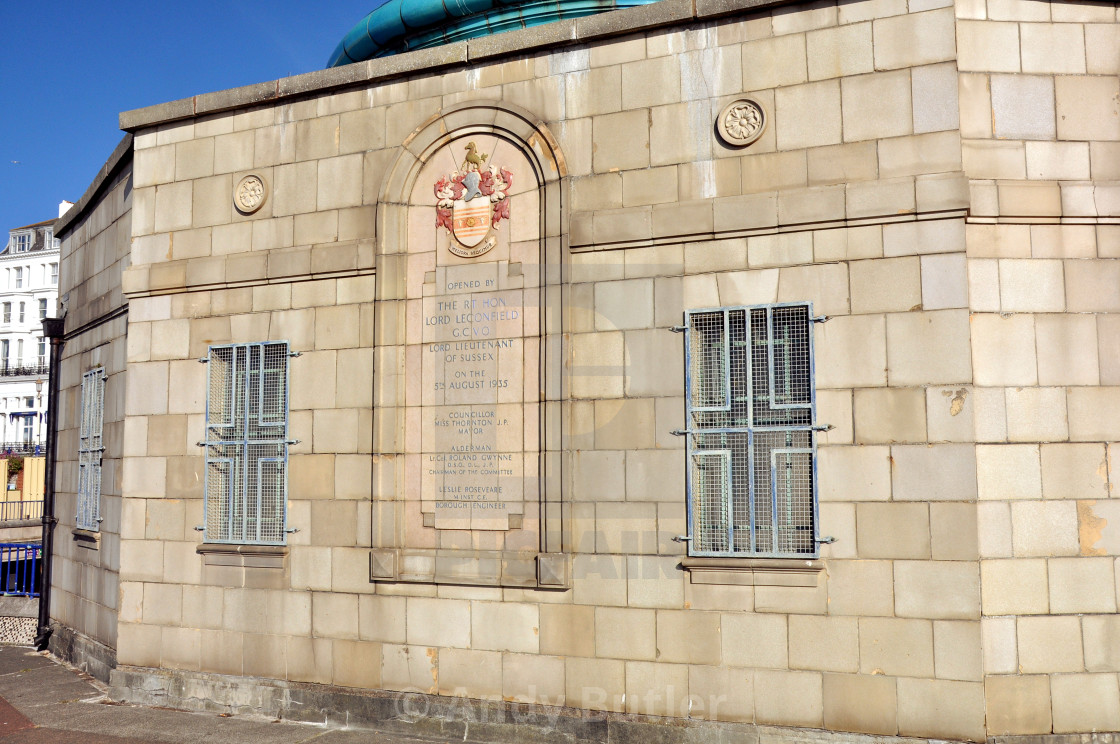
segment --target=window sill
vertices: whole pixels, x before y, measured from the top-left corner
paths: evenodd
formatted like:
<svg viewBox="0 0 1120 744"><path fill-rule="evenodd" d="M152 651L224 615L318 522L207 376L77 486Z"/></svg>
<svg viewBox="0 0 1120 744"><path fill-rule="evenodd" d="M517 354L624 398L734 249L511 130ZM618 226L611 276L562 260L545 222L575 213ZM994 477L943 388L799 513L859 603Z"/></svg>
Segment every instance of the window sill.
<svg viewBox="0 0 1120 744"><path fill-rule="evenodd" d="M702 584L760 586L817 587L818 577L825 567L820 560L740 558L702 558L686 557L681 560L682 567L689 571L691 584Z"/></svg>
<svg viewBox="0 0 1120 744"><path fill-rule="evenodd" d="M204 565L266 568L283 569L289 550L286 545L259 545L202 543L196 546L196 552L203 556Z"/></svg>
<svg viewBox="0 0 1120 744"><path fill-rule="evenodd" d="M95 532L77 528L73 528L72 531L73 540L77 546L93 550L99 550L100 546L101 536L100 532Z"/></svg>

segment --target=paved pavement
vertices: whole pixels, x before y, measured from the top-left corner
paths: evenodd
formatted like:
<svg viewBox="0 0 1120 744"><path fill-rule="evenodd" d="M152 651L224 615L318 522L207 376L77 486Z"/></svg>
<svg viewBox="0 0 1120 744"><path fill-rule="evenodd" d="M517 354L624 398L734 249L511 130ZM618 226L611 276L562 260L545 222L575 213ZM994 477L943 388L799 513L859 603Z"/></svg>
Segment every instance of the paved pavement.
<svg viewBox="0 0 1120 744"><path fill-rule="evenodd" d="M448 741L383 734L367 731L328 729L318 726L278 721L252 716L226 716L107 703L103 689L90 679L26 647L0 646L0 744L138 744L142 743L197 744L301 744L430 744Z"/></svg>

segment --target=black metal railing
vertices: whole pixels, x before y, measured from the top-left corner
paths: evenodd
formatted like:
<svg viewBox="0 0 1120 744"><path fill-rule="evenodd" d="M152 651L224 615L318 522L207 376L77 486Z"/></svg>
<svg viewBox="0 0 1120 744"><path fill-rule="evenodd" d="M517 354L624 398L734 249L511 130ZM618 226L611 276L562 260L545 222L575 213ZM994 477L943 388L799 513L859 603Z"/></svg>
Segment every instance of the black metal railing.
<svg viewBox="0 0 1120 744"><path fill-rule="evenodd" d="M6 501L0 502L0 522L14 521L37 520L42 518L43 510L43 500L29 500L27 501Z"/></svg>
<svg viewBox="0 0 1120 744"><path fill-rule="evenodd" d="M0 594L21 596L38 597L39 593L37 565L42 556L42 545L31 543L0 543Z"/></svg>
<svg viewBox="0 0 1120 744"><path fill-rule="evenodd" d="M37 364L16 365L5 362L0 362L0 376L45 376L49 374L49 365L45 363Z"/></svg>
<svg viewBox="0 0 1120 744"><path fill-rule="evenodd" d="M14 442L0 442L0 458L5 458L11 455L17 455L22 456L26 455L39 456L45 455L46 448L44 443L12 441Z"/></svg>

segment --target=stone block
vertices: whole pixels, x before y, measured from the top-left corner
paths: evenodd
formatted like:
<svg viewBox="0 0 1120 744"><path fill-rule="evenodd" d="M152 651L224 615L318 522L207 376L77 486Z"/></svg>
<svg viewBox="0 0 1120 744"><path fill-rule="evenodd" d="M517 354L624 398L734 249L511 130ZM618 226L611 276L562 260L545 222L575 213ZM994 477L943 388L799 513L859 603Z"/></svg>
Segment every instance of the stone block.
<svg viewBox="0 0 1120 744"><path fill-rule="evenodd" d="M650 129L648 111L636 110L598 116L593 119L593 132L594 144L593 167L595 173L604 173L614 169L623 170L648 167L650 148L649 135Z"/></svg>
<svg viewBox="0 0 1120 744"><path fill-rule="evenodd" d="M888 380L891 385L913 385L946 384L972 381L972 361L969 347L970 333L969 314L963 310L945 310L932 312L893 314L887 315Z"/></svg>
<svg viewBox="0 0 1120 744"><path fill-rule="evenodd" d="M1007 617L984 617L980 622L984 656L984 671L986 675L1013 674L1018 671L1016 620L1012 615Z"/></svg>
<svg viewBox="0 0 1120 744"><path fill-rule="evenodd" d="M1082 629L1084 641L1085 667L1088 672L1114 672L1120 669L1120 618L1114 613L1102 616L1087 616L1082 618Z"/></svg>
<svg viewBox="0 0 1120 744"><path fill-rule="evenodd" d="M1018 559L1010 560L981 560L981 596L984 615L1027 615L1046 614L1049 609L1049 599L1046 561L1042 559Z"/></svg>
<svg viewBox="0 0 1120 744"><path fill-rule="evenodd" d="M890 676L932 677L934 672L932 623L928 620L863 617L859 619L860 674L884 674Z"/></svg>
<svg viewBox="0 0 1120 744"><path fill-rule="evenodd" d="M833 615L890 616L894 614L894 600L891 561L845 560L830 562L828 589L829 612Z"/></svg>
<svg viewBox="0 0 1120 744"><path fill-rule="evenodd" d="M979 393L967 387L941 388L929 387L926 391L927 425L929 442L949 441L954 442L962 442L973 441L975 429L974 420L978 414L977 401L982 399L987 393ZM1004 404L1003 396L999 395L999 404ZM1003 393L1000 388L996 393Z"/></svg>
<svg viewBox="0 0 1120 744"><path fill-rule="evenodd" d="M632 607L673 608L685 607L685 586L688 580L687 573L679 568L679 558L672 556L663 557L646 555L627 556L627 604ZM661 524L659 540L663 542L665 532L672 529L672 524ZM673 508L676 504L665 504L660 506Z"/></svg>
<svg viewBox="0 0 1120 744"><path fill-rule="evenodd" d="M439 648L438 688L440 695L498 700L502 698L502 654L498 652L472 650L453 648Z"/></svg>
<svg viewBox="0 0 1120 744"><path fill-rule="evenodd" d="M802 34L791 34L749 41L743 45L743 62L742 77L745 90L760 90L791 86L808 80L806 61L806 36Z"/></svg>
<svg viewBox="0 0 1120 744"><path fill-rule="evenodd" d="M647 609L597 607L595 611L595 642L596 656L600 657L630 660L654 660L656 656L656 632L655 611Z"/></svg>
<svg viewBox="0 0 1120 744"><path fill-rule="evenodd" d="M1090 731L1115 731L1120 728L1120 691L1115 674L1073 674L1051 676L1050 681L1053 715L1053 729L1055 733L1068 733Z"/></svg>
<svg viewBox="0 0 1120 744"><path fill-rule="evenodd" d="M886 446L859 446L855 447L821 447L818 452L819 497L822 502L887 501L891 495L891 474L890 451Z"/></svg>
<svg viewBox="0 0 1120 744"><path fill-rule="evenodd" d="M563 656L593 656L595 651L594 615L595 611L594 607L582 605L553 604L541 604L540 609L540 653Z"/></svg>
<svg viewBox="0 0 1120 744"><path fill-rule="evenodd" d="M957 45L958 67L962 72L1020 72L1020 48L1018 24L983 21L962 20L957 23Z"/></svg>
<svg viewBox="0 0 1120 744"><path fill-rule="evenodd" d="M816 80L841 77L871 72L874 68L872 37L872 27L870 23L857 23L809 32L804 38L808 68L809 80Z"/></svg>
<svg viewBox="0 0 1120 744"><path fill-rule="evenodd" d="M1014 552L1016 556L1028 556L1032 557L1047 556L1078 555L1079 549L1079 539L1076 503L1067 501L1025 501L1012 503L1011 508Z"/></svg>
<svg viewBox="0 0 1120 744"><path fill-rule="evenodd" d="M1100 613L1115 614L1117 605L1114 559L1110 557L1079 557L1075 558L1058 558L1048 561L1048 582L1050 590L1050 610L1056 614L1079 614Z"/></svg>
<svg viewBox="0 0 1120 744"><path fill-rule="evenodd" d="M1053 616L1049 617L1020 617L1017 624L1019 663L1022 673L1078 672L1084 670L1080 619L1072 616Z"/></svg>
<svg viewBox="0 0 1120 744"><path fill-rule="evenodd" d="M566 112L573 119L620 111L621 107L621 69L618 65L588 70L574 71L564 76Z"/></svg>
<svg viewBox="0 0 1120 744"><path fill-rule="evenodd" d="M1032 142L1025 142L1026 168L1028 178L1044 180L1088 180L1090 176L1090 152L1089 143L1046 142Z"/></svg>
<svg viewBox="0 0 1120 744"><path fill-rule="evenodd" d="M921 388L869 388L856 390L854 396L855 441L861 444L924 441L926 432L925 411L925 395Z"/></svg>
<svg viewBox="0 0 1120 744"><path fill-rule="evenodd" d="M663 716L679 716L687 712L688 705L687 696L688 670L686 666L641 662L626 662L626 711L630 713Z"/></svg>
<svg viewBox="0 0 1120 744"><path fill-rule="evenodd" d="M907 135L912 133L913 127L910 75L908 69L846 78L841 81L844 141L849 142Z"/></svg>
<svg viewBox="0 0 1120 744"><path fill-rule="evenodd" d="M981 637L981 624L977 621L935 621L934 626L935 671L938 678L980 682L984 680L983 655Z"/></svg>
<svg viewBox="0 0 1120 744"><path fill-rule="evenodd" d="M595 285L596 327L600 330L607 330L641 328L650 328L653 324L653 288L654 284L652 279L634 279L618 282L606 282Z"/></svg>
<svg viewBox="0 0 1120 744"><path fill-rule="evenodd" d="M1063 312L1065 304L1062 261L1034 259L1026 260L1005 259L999 261L999 272L1001 307L1002 312Z"/></svg>
<svg viewBox="0 0 1120 744"><path fill-rule="evenodd" d="M858 675L824 674L823 680L824 727L831 730L894 735L897 730L897 701L895 680L881 675Z"/></svg>
<svg viewBox="0 0 1120 744"><path fill-rule="evenodd" d="M657 657L659 662L691 664L719 665L721 657L720 614L715 612L698 612L694 610L657 610L656 627Z"/></svg>
<svg viewBox="0 0 1120 744"><path fill-rule="evenodd" d="M992 132L991 102L988 75L969 73L960 73L959 78L959 107L960 133L962 137L970 139L979 138L991 138Z"/></svg>
<svg viewBox="0 0 1120 744"><path fill-rule="evenodd" d="M451 648L467 648L470 644L470 603L466 601L417 597L408 597L406 608L406 635L409 644L424 646L438 646L442 649Z"/></svg>
<svg viewBox="0 0 1120 744"><path fill-rule="evenodd" d="M922 304L922 276L919 259L915 256L902 258L855 261L849 265L853 313L904 312Z"/></svg>
<svg viewBox="0 0 1120 744"><path fill-rule="evenodd" d="M851 617L810 616L793 615L789 617L790 668L795 669L853 673L858 670L859 660L857 618Z"/></svg>
<svg viewBox="0 0 1120 744"><path fill-rule="evenodd" d="M332 657L333 682L337 685L365 689L375 689L381 687L381 671L382 647L380 643L336 640L332 644Z"/></svg>
<svg viewBox="0 0 1120 744"><path fill-rule="evenodd" d="M869 141L810 149L807 153L808 179L808 186L821 186L847 183L851 181L873 180L879 175L876 143Z"/></svg>
<svg viewBox="0 0 1120 744"><path fill-rule="evenodd" d="M928 506L924 504L904 504L892 503L861 503L856 506L857 540L858 555L862 558L930 558L930 534Z"/></svg>
<svg viewBox="0 0 1120 744"><path fill-rule="evenodd" d="M1081 260L1064 262L1064 271L1066 283L1066 312L1096 312L1113 313L1120 312L1120 289L1112 282L1120 280L1120 261L1110 260Z"/></svg>
<svg viewBox="0 0 1120 744"><path fill-rule="evenodd" d="M1039 452L1037 445L981 445L976 448L978 498L982 500L1041 499L1042 493Z"/></svg>
<svg viewBox="0 0 1120 744"><path fill-rule="evenodd" d="M1007 388L1006 393L1006 407L1008 438L1012 441L1032 441L1063 440L1068 438L1065 392L1063 388Z"/></svg>
<svg viewBox="0 0 1120 744"><path fill-rule="evenodd" d="M1052 729L1050 686L1049 678L1045 675L1023 675L1019 676L991 676L985 681L986 711L989 735L1014 735L1049 734Z"/></svg>
<svg viewBox="0 0 1120 744"><path fill-rule="evenodd" d="M594 710L623 711L625 695L625 662L612 660L598 659L566 658L565 663L565 700L567 705L576 706Z"/></svg>
<svg viewBox="0 0 1120 744"><path fill-rule="evenodd" d="M733 668L690 665L688 669L689 700L692 704L691 715L695 717L726 721L752 722L754 718L754 699L753 674L748 670Z"/></svg>
<svg viewBox="0 0 1120 744"><path fill-rule="evenodd" d="M990 83L993 115L993 130L996 137L1008 139L1048 140L1054 138L1056 133L1054 116L1055 106L1053 79L1049 77L1021 75L992 75Z"/></svg>
<svg viewBox="0 0 1120 744"><path fill-rule="evenodd" d="M875 69L889 69L915 67L955 59L954 31L955 19L951 7L918 13L912 7L910 13L884 18L877 18L874 22L875 48Z"/></svg>
<svg viewBox="0 0 1120 744"><path fill-rule="evenodd" d="M942 738L977 740L984 738L984 684L943 680L899 679L898 686L899 716L899 734L944 737Z"/></svg>
<svg viewBox="0 0 1120 744"><path fill-rule="evenodd" d="M849 306L848 287L848 274L844 265L840 264L789 267L781 269L778 287L778 302L793 302L809 300L813 303L813 313L826 315L847 314Z"/></svg>
<svg viewBox="0 0 1120 744"><path fill-rule="evenodd" d="M959 117L957 113L958 109L958 76L954 64L937 64L915 67L911 71L914 129L915 133L946 131L957 129Z"/></svg>
<svg viewBox="0 0 1120 744"><path fill-rule="evenodd" d="M1034 319L1029 315L1018 315L1004 316L993 314L975 314L970 317L973 370L973 380L977 385L990 386L1031 386L1037 384L1037 370Z"/></svg>
<svg viewBox="0 0 1120 744"><path fill-rule="evenodd" d="M943 220L926 220L888 224L883 226L883 251L885 256L895 256L938 253L957 253L965 250L965 227L962 220L952 219Z"/></svg>
<svg viewBox="0 0 1120 744"><path fill-rule="evenodd" d="M783 615L754 614L750 613L723 613L721 620L722 661L726 665L736 667L787 669L789 665L787 618Z"/></svg>
<svg viewBox="0 0 1120 744"><path fill-rule="evenodd" d="M980 604L979 575L977 564L971 561L900 561L895 563L895 607L897 616L954 620L980 619Z"/></svg>
<svg viewBox="0 0 1120 744"><path fill-rule="evenodd" d="M540 618L538 606L527 604L500 602L473 602L471 608L471 647L486 650L505 651L537 654L540 650Z"/></svg>
<svg viewBox="0 0 1120 744"><path fill-rule="evenodd" d="M978 543L976 505L971 503L932 503L930 507L930 517L932 557L936 560L952 560L961 561L976 560L978 556Z"/></svg>
<svg viewBox="0 0 1120 744"><path fill-rule="evenodd" d="M841 100L839 80L831 80L780 88L775 93L776 120L782 123L777 132L777 145L779 149L787 150L825 145L836 144L842 141ZM745 52L744 59L750 58Z"/></svg>
<svg viewBox="0 0 1120 744"><path fill-rule="evenodd" d="M1107 464L1104 446L1099 444L1041 444L1042 491L1043 499L1095 499L1108 497Z"/></svg>
<svg viewBox="0 0 1120 744"><path fill-rule="evenodd" d="M755 721L760 724L778 724L786 726L805 726L815 728L823 727L823 698L822 675L816 672L758 670L755 674Z"/></svg>
<svg viewBox="0 0 1120 744"><path fill-rule="evenodd" d="M1057 137L1061 140L1120 140L1120 85L1116 76L1088 76L1070 75L1054 77L1054 93L1056 100L1057 126Z"/></svg>
<svg viewBox="0 0 1120 744"><path fill-rule="evenodd" d="M675 103L680 99L681 79L681 64L674 55L625 63L621 67L622 109L647 108L658 105Z"/></svg>
<svg viewBox="0 0 1120 744"><path fill-rule="evenodd" d="M1048 314L1036 316L1035 321L1039 385L1096 385L1100 383L1100 368L1097 350L1097 321L1093 315Z"/></svg>
<svg viewBox="0 0 1120 744"><path fill-rule="evenodd" d="M938 255L922 256L920 262L921 284L921 304L924 310L933 310L968 307L968 287L965 256L958 254Z"/></svg>

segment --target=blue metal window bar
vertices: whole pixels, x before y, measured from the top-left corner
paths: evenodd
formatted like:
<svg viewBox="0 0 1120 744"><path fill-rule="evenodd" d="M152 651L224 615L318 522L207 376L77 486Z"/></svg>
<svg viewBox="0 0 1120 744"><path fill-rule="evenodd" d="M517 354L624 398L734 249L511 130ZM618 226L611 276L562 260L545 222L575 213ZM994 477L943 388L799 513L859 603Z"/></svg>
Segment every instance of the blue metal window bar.
<svg viewBox="0 0 1120 744"><path fill-rule="evenodd" d="M99 367L84 373L81 385L81 417L79 431L79 463L76 523L77 528L92 531L100 531L101 474L104 449L103 443L104 391L106 376L103 369Z"/></svg>
<svg viewBox="0 0 1120 744"><path fill-rule="evenodd" d="M732 307L687 311L684 325L688 426L685 432L688 463L687 496L690 556L713 556L810 558L818 556L818 526L812 314L811 303L785 303L764 306Z"/></svg>
<svg viewBox="0 0 1120 744"><path fill-rule="evenodd" d="M38 574L38 563L42 556L42 545L31 543L0 543L0 595L39 597Z"/></svg>
<svg viewBox="0 0 1120 744"><path fill-rule="evenodd" d="M286 535L286 524L288 432L289 347L287 342L261 342L210 347L208 357L202 361L209 364L209 387L207 401L205 441L200 443L206 450L204 540L213 543L261 544L284 544Z"/></svg>

